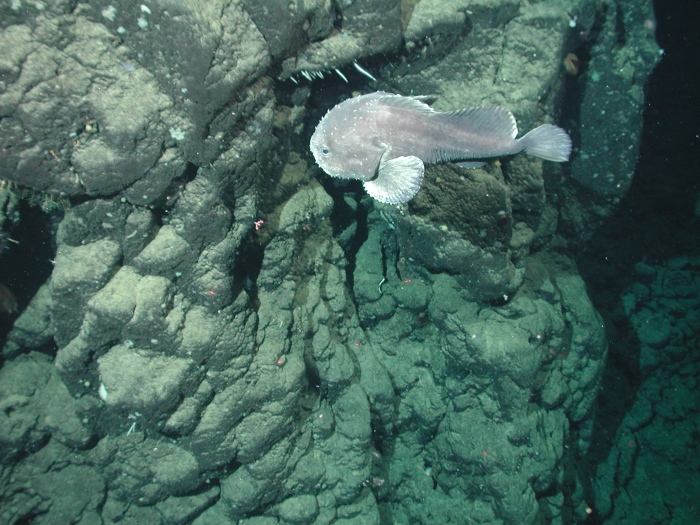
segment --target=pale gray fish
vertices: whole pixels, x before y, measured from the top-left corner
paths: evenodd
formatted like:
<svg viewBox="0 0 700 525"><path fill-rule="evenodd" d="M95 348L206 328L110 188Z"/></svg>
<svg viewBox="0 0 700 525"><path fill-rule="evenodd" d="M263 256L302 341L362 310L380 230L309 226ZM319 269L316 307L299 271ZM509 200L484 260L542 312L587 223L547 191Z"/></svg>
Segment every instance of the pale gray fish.
<svg viewBox="0 0 700 525"><path fill-rule="evenodd" d="M556 162L568 161L571 150L571 140L564 130L554 125L543 124L517 139L517 123L511 111L498 107L469 108L451 112L438 112L425 103L432 97L409 97L383 92L377 92L346 100L330 110L319 123L310 141L310 148L318 165L332 177L362 180L367 192L379 202L397 204L409 201L420 189L425 164L456 161L464 167L474 168L484 164L484 159L516 154L522 152Z"/></svg>

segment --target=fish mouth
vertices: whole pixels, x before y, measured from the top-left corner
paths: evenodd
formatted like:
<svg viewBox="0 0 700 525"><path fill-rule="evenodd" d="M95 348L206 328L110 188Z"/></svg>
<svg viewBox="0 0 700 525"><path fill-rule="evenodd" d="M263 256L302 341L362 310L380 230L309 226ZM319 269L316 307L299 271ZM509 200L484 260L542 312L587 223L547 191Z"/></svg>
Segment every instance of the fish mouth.
<svg viewBox="0 0 700 525"><path fill-rule="evenodd" d="M331 168L325 163L323 158L314 151L313 152L313 156L317 165L323 169L325 171L330 174Z"/></svg>
<svg viewBox="0 0 700 525"><path fill-rule="evenodd" d="M317 165L328 175L335 178L348 179L360 179L361 177L353 173L348 173L343 170L333 166L327 162L323 161L327 159L320 158L314 153L315 160Z"/></svg>

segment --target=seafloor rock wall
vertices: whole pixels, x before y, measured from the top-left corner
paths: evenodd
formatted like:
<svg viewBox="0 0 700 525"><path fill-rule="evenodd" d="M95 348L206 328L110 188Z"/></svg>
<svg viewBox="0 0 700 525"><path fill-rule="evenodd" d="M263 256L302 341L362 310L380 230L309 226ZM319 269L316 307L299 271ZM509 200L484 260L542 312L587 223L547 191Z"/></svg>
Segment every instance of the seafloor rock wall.
<svg viewBox="0 0 700 525"><path fill-rule="evenodd" d="M627 287L622 296L622 305L611 322L629 344L620 345L627 353L623 356L631 366L638 365L636 391L633 404L621 417L614 434L605 436L610 445L598 459L596 476L591 487L602 514L612 522L631 523L652 519L661 522L693 522L697 514L697 504L693 496L698 487L696 438L697 430L696 416L698 404L697 386L700 375L700 365L693 352L699 348L700 309L698 272L700 268L700 258L689 256L679 256L658 264L635 263L633 270L634 283ZM616 402L610 395L605 395L606 404L614 407ZM640 501L631 496L638 493L646 496Z"/></svg>
<svg viewBox="0 0 700 525"><path fill-rule="evenodd" d="M580 484L568 466L585 450L606 346L602 325L565 250L579 239L560 235L561 207L587 207L563 168L520 156L471 171L440 165L427 172L424 188L407 207L380 206L353 190L332 184L310 164L306 141L318 101L351 91L342 81L367 82L369 63L379 80L368 88L436 95L440 110L478 104L501 104L514 110L523 131L560 114L565 85L561 63L575 35L612 15L594 1L525 3L370 0L351 2L190 2L11 3L0 8L0 129L3 193L22 188L73 198L52 239L56 246L53 273L17 319L4 347L0 383L1 421L0 521L4 523L394 524L478 523L560 523L586 515Z"/></svg>

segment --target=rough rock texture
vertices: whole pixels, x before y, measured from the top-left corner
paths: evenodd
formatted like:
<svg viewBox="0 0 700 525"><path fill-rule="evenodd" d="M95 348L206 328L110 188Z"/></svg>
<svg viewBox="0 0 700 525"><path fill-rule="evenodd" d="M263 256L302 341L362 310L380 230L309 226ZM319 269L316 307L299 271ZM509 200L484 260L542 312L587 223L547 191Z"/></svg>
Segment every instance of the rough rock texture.
<svg viewBox="0 0 700 525"><path fill-rule="evenodd" d="M6 25L0 37L0 48L11 50L0 63L5 87L0 95L0 133L4 138L0 169L7 178L29 187L63 195L108 196L120 191L132 202L145 205L167 196L168 189L184 177L189 163L205 165L214 161L230 144L230 130L249 116L250 102L243 88L262 76L271 59L264 39L240 5L221 2L193 2L164 3L153 9L131 2L115 7L108 2L81 4L71 12L66 5L57 12L37 12L22 25L10 25L12 18L3 16Z"/></svg>
<svg viewBox="0 0 700 525"><path fill-rule="evenodd" d="M566 467L585 452L606 346L602 325L570 260L551 249L572 241L557 236L561 210L556 195L570 189L562 167L519 156L473 171L442 165L428 171L423 189L407 207L380 206L328 182L309 164L307 111L323 111L304 78L337 68L348 72L359 57L385 57L373 87L437 95L439 109L497 103L513 109L523 130L556 118L563 98L561 59L572 36L569 11L559 2L455 2L447 9L435 0L209 2L187 2L56 3L19 9L16 2L0 7L0 124L2 177L33 189L74 197L53 238L56 248L52 275L14 325L3 350L0 495L3 523L20 523L371 524L497 523L562 523L586 519L582 485ZM576 12L596 13L594 1L580 1Z"/></svg>
<svg viewBox="0 0 700 525"><path fill-rule="evenodd" d="M345 66L358 59L385 52L393 52L398 48L402 37L400 0L364 0L341 2L332 7L329 1L318 0L309 3L315 7L323 5L326 9L321 9L313 16L312 21L308 26L308 37L311 41L299 54L284 61L280 78L285 79L291 76L302 74L322 77L324 72Z"/></svg>
<svg viewBox="0 0 700 525"><path fill-rule="evenodd" d="M623 196L629 188L637 161L640 144L645 82L651 71L663 54L654 39L655 20L652 5L648 3L621 0L613 2L604 2L595 14L598 18L589 29L585 24L581 29L578 36L590 57L585 73L578 80L583 94L580 110L579 129L581 142L577 157L572 163L572 177L585 186L604 196L612 198ZM623 130L619 133L610 134L610 129Z"/></svg>
<svg viewBox="0 0 700 525"><path fill-rule="evenodd" d="M11 191L8 184L3 181L0 185L0 255L9 248L8 241L13 230L20 221L19 203L19 199L15 193Z"/></svg>
<svg viewBox="0 0 700 525"><path fill-rule="evenodd" d="M525 283L506 306L486 308L474 298L473 287L462 285L460 277L441 273L436 276L407 261L388 272L377 299L359 308L361 320L372 329L372 339L381 350L377 355L390 374L400 402L393 423L381 437L382 449L391 451L392 461L381 462L380 472L394 484L386 496L395 523L458 523L463 515L477 516L485 522L534 523L543 509L558 522L570 514L557 497L537 497L567 482L560 463L566 455L563 445L572 425L588 425L607 348L602 322L587 298L581 278L561 274L543 258L532 257L536 270L525 273ZM371 268L378 253L392 254L379 240L389 238L387 223L384 236L370 236L358 254L357 266ZM390 313L380 316L371 304L390 303ZM356 296L367 280L355 277ZM584 516L585 501L577 500L577 514ZM494 493L498 504L483 504ZM364 248L373 241L381 245L374 250ZM381 223L370 227L382 231ZM380 291L375 280L371 289ZM578 446L586 447L584 438Z"/></svg>
<svg viewBox="0 0 700 525"><path fill-rule="evenodd" d="M697 502L691 495L697 492L700 462L695 441L698 430L697 413L699 400L697 390L700 368L695 352L699 346L700 302L698 298L700 258L683 256L652 266L640 262L635 265L635 282L623 295L623 309L617 313L616 325L630 327L625 347L629 354L638 352L639 378L634 404L626 411L614 436L609 436L610 444L607 456L599 461L591 495L601 516L615 523L630 524L645 520L693 522L700 512ZM642 500L636 501L630 496L637 493L646 494ZM631 362L635 356L627 355Z"/></svg>

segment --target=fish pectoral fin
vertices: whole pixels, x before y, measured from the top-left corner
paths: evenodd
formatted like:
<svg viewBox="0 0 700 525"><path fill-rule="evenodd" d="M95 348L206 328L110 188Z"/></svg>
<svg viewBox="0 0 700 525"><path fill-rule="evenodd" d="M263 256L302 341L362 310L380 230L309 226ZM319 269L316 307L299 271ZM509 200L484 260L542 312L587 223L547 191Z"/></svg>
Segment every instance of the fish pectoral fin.
<svg viewBox="0 0 700 525"><path fill-rule="evenodd" d="M368 194L378 201L389 204L399 204L409 201L419 191L424 171L424 163L416 156L402 156L385 161L381 160L378 170L378 176L374 179L363 183Z"/></svg>

